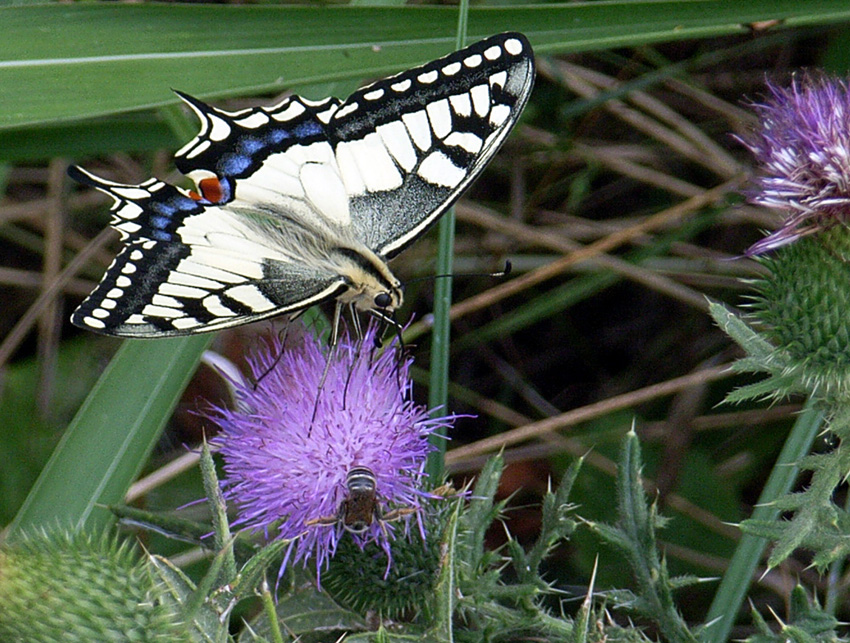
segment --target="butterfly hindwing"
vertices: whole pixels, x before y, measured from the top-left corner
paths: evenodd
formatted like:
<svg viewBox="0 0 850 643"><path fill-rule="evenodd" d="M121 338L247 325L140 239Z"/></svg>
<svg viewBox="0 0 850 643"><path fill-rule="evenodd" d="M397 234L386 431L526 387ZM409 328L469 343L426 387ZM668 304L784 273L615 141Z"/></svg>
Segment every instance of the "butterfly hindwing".
<svg viewBox="0 0 850 643"><path fill-rule="evenodd" d="M103 333L138 337L178 335L228 327L294 310L334 297L345 287L339 276L303 265L279 249L257 241L257 235L230 212L216 206L204 205L171 185L152 179L139 185L124 185L100 179L73 167L70 176L109 194L114 200L112 226L121 233L124 245L97 287L72 315L72 323Z"/></svg>

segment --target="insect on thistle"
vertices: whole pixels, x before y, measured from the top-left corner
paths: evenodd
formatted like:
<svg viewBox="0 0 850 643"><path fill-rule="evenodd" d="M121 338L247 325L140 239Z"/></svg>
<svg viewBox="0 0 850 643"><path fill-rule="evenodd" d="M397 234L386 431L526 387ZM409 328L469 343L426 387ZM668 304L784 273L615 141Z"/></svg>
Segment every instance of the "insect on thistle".
<svg viewBox="0 0 850 643"><path fill-rule="evenodd" d="M397 520L406 515L414 514L416 509L409 507L402 508L383 513L377 491L377 480L372 470L366 467L354 467L348 473L346 479L347 496L340 504L339 510L336 515L323 517L307 521L306 526L320 526L341 525L345 530L355 534L364 534L376 521L382 523Z"/></svg>

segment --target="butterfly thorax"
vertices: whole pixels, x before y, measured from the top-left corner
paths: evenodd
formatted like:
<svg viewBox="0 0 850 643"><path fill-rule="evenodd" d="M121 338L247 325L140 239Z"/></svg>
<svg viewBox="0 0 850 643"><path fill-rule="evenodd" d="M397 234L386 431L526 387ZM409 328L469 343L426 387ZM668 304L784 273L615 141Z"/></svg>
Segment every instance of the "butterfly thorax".
<svg viewBox="0 0 850 643"><path fill-rule="evenodd" d="M403 299L401 284L388 267L386 263L366 248L357 249L340 247L335 249L332 255L340 274L346 278L347 290L338 298L341 303L355 306L360 311L378 310L386 313L391 313L402 305Z"/></svg>
<svg viewBox="0 0 850 643"><path fill-rule="evenodd" d="M401 284L389 268L385 260L356 238L347 227L334 225L316 218L304 218L298 210L282 211L256 204L242 205L237 201L230 205L232 209L239 210L243 221L247 221L257 236L263 238L280 253L280 269L282 277L291 274L293 258L319 274L325 274L329 280L338 279L341 283L339 300L342 304L351 305L362 311L379 310L388 314L400 307L403 301ZM276 273L274 256L267 259L270 276Z"/></svg>

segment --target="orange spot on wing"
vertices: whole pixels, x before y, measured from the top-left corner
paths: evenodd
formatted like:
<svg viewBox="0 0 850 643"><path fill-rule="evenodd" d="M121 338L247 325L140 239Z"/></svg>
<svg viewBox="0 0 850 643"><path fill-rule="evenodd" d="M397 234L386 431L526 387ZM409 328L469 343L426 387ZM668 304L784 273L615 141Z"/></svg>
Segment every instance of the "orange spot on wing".
<svg viewBox="0 0 850 643"><path fill-rule="evenodd" d="M221 201L223 197L223 193L221 185L217 178L208 178L200 180L199 187L204 199L205 199L212 203L217 203Z"/></svg>

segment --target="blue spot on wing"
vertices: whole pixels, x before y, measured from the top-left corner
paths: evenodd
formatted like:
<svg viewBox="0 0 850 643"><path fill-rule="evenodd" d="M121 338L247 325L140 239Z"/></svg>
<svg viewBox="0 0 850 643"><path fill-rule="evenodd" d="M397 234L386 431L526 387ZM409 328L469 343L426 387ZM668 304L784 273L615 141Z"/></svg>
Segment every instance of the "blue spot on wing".
<svg viewBox="0 0 850 643"><path fill-rule="evenodd" d="M294 130L295 137L304 138L316 135L322 133L322 127L316 121L305 121L297 126Z"/></svg>
<svg viewBox="0 0 850 643"><path fill-rule="evenodd" d="M170 218L162 216L150 216L150 223L152 228L159 230L166 230L171 222Z"/></svg>
<svg viewBox="0 0 850 643"><path fill-rule="evenodd" d="M151 201L150 205L150 209L164 217L169 217L176 213L179 207L171 203L167 202L163 202Z"/></svg>
<svg viewBox="0 0 850 643"><path fill-rule="evenodd" d="M239 140L238 146L239 150L245 154L250 155L256 153L265 147L265 143L260 139L253 137L245 137Z"/></svg>
<svg viewBox="0 0 850 643"><path fill-rule="evenodd" d="M272 144L280 143L282 141L290 137L290 133L284 129L271 129L267 135L268 141Z"/></svg>
<svg viewBox="0 0 850 643"><path fill-rule="evenodd" d="M221 198L218 203L226 203L230 201L232 197L232 184L230 179L226 177L221 177L219 181L221 193Z"/></svg>
<svg viewBox="0 0 850 643"><path fill-rule="evenodd" d="M169 202L179 211L196 211L198 207L197 203L195 200L181 194Z"/></svg>
<svg viewBox="0 0 850 643"><path fill-rule="evenodd" d="M243 172L251 166L252 161L251 156L231 153L225 154L219 159L218 166L223 176L231 176L238 175Z"/></svg>

